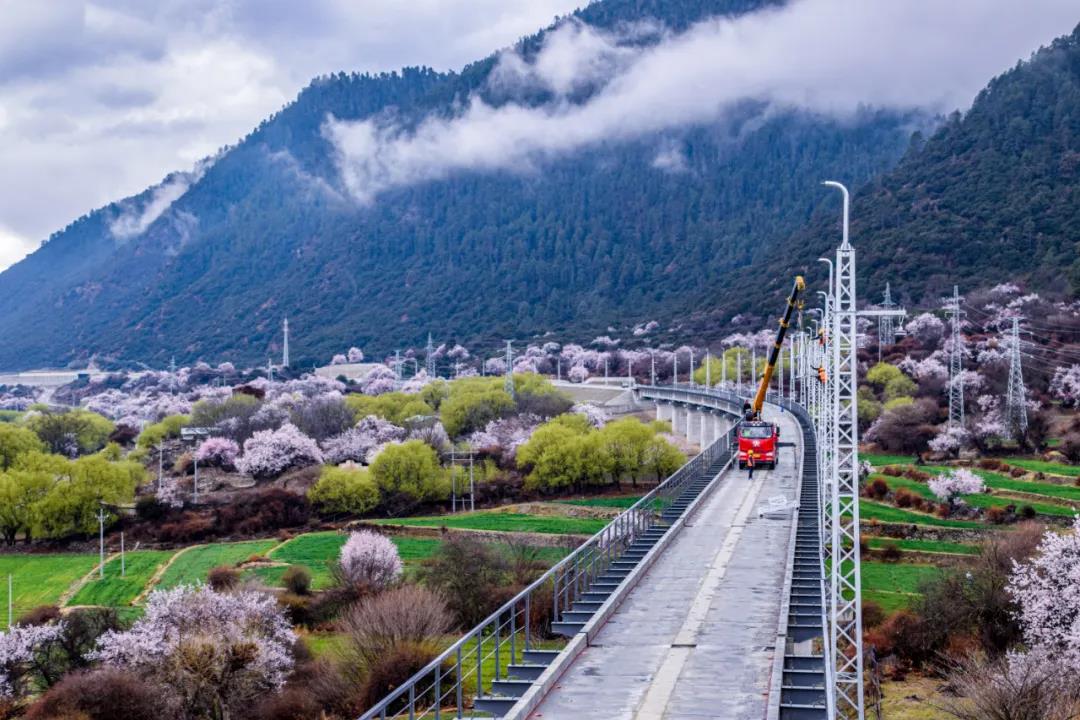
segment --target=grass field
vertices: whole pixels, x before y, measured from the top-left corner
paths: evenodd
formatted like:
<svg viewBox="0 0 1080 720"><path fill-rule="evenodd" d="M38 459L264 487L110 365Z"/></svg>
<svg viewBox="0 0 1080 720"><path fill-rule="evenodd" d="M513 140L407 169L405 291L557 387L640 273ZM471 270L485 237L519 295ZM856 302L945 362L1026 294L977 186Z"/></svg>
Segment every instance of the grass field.
<svg viewBox="0 0 1080 720"><path fill-rule="evenodd" d="M887 612L907 606L918 594L918 588L921 582L941 573L940 568L930 565L903 563L884 563L863 561L861 565L862 588L864 600L870 600L882 606Z"/></svg>
<svg viewBox="0 0 1080 720"><path fill-rule="evenodd" d="M977 554L980 550L977 546L968 544L943 541L878 537L869 537L866 542L871 549L883 549L890 545L895 545L902 550L935 553L969 555Z"/></svg>
<svg viewBox="0 0 1080 720"><path fill-rule="evenodd" d="M894 522L943 527L962 528L987 528L986 524L980 522L960 520L943 519L930 514L912 511L894 507L894 506L865 499L860 499L860 515L863 520L875 519L884 522Z"/></svg>
<svg viewBox="0 0 1080 720"><path fill-rule="evenodd" d="M164 573L156 588L166 589L182 584L192 584L206 581L209 570L222 565L232 566L254 555L262 555L279 543L275 539L254 541L216 544L194 547L180 554Z"/></svg>
<svg viewBox="0 0 1080 720"><path fill-rule="evenodd" d="M121 567L120 558L113 558L105 564L105 579L99 579L96 575L83 586L67 604L74 605L89 605L120 606L129 605L140 593L157 570L168 561L175 551L159 551L147 550L126 553L125 564L125 577L120 577Z"/></svg>
<svg viewBox="0 0 1080 720"><path fill-rule="evenodd" d="M1009 505L1021 506L1029 504L1037 513L1053 516L1071 517L1076 512L1068 507L1023 499L1014 499L981 493L962 496L963 501L974 507L986 509L993 507L1003 508ZM874 479L883 479L893 490L904 488L927 499L937 500L926 483L902 477L893 477L882 475L874 475ZM1034 492L1032 489L1026 492Z"/></svg>
<svg viewBox="0 0 1080 720"><path fill-rule="evenodd" d="M1039 460L1033 459L1020 459L1006 458L1005 460L1008 464L1034 472L1040 472L1069 477L1080 477L1080 466L1067 465Z"/></svg>
<svg viewBox="0 0 1080 720"><path fill-rule="evenodd" d="M870 462L873 466L877 467L889 465L904 465L913 464L914 456L908 456L888 454L860 453L859 459Z"/></svg>
<svg viewBox="0 0 1080 720"><path fill-rule="evenodd" d="M483 530L505 532L528 532L550 534L578 534L593 535L606 525L608 521L601 519L561 517L557 516L537 516L517 513L483 512L479 512L433 517L401 518L377 521L377 523L415 526L442 527Z"/></svg>
<svg viewBox="0 0 1080 720"><path fill-rule="evenodd" d="M0 610L3 614L3 623L6 628L6 614L8 602L8 575L12 575L13 593L13 607L15 619L37 606L58 604L61 597L73 584L97 566L98 554L53 554L47 555L13 554L0 556Z"/></svg>

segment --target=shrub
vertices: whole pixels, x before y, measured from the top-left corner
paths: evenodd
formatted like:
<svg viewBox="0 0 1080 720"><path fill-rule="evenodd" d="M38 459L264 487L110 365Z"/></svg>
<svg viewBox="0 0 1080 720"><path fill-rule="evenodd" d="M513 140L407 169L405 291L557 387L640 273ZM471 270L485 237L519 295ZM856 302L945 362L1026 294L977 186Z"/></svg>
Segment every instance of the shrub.
<svg viewBox="0 0 1080 720"><path fill-rule="evenodd" d="M884 498L889 493L889 486L885 481L879 478L876 478L869 483L866 489L867 495L871 498L879 500Z"/></svg>
<svg viewBox="0 0 1080 720"><path fill-rule="evenodd" d="M1080 433L1069 433L1064 436L1058 449L1068 460L1071 464L1080 464Z"/></svg>
<svg viewBox="0 0 1080 720"><path fill-rule="evenodd" d="M280 488L265 488L256 492L246 493L227 505L220 506L215 509L216 521L216 529L223 534L251 534L278 530L282 528L299 526L305 524L311 516L310 505L305 497Z"/></svg>
<svg viewBox="0 0 1080 720"><path fill-rule="evenodd" d="M893 542L891 542L884 545L881 551L881 557L886 562L898 562L902 557L902 553L898 545Z"/></svg>
<svg viewBox="0 0 1080 720"><path fill-rule="evenodd" d="M379 590L385 588L399 578L403 567L396 545L385 536L372 531L362 530L351 534L341 550L337 567L342 583Z"/></svg>
<svg viewBox="0 0 1080 720"><path fill-rule="evenodd" d="M958 697L946 697L943 709L960 720L1068 720L1076 716L1076 704L1080 699L1080 685L1061 670L1060 666L1050 657L1041 653L1030 652L1026 654L1012 653L1003 657L989 659L978 655L964 659L951 670L949 680Z"/></svg>
<svg viewBox="0 0 1080 720"><path fill-rule="evenodd" d="M370 665L361 687L359 698L364 707L370 707L380 700L430 663L439 653L433 643L403 643L390 648Z"/></svg>
<svg viewBox="0 0 1080 720"><path fill-rule="evenodd" d="M1009 475L1014 478L1024 477L1028 472L1022 468L1017 467L1013 468L1009 471Z"/></svg>
<svg viewBox="0 0 1080 720"><path fill-rule="evenodd" d="M209 571L207 579L209 586L216 591L221 592L233 589L239 584L240 578L239 572L234 568L226 566L218 566Z"/></svg>
<svg viewBox="0 0 1080 720"><path fill-rule="evenodd" d="M878 604L871 601L863 601L862 606L862 620L864 628L872 628L877 626L884 622L886 616L881 608Z"/></svg>
<svg viewBox="0 0 1080 720"><path fill-rule="evenodd" d="M244 442L244 455L237 463L237 469L241 472L257 478L268 478L275 477L292 468L318 464L323 461L322 453L314 439L302 434L292 423L285 423L280 429L260 431Z"/></svg>
<svg viewBox="0 0 1080 720"><path fill-rule="evenodd" d="M139 435L137 442L139 448L154 448L166 439L179 438L181 429L190 424L191 418L186 415L171 415L156 423L146 426Z"/></svg>
<svg viewBox="0 0 1080 720"><path fill-rule="evenodd" d="M33 431L10 423L0 423L0 470L8 470L19 456L31 452L42 452L46 447Z"/></svg>
<svg viewBox="0 0 1080 720"><path fill-rule="evenodd" d="M438 457L432 448L420 440L411 440L399 445L389 445L376 457L371 466L371 475L387 509L392 514L399 514L419 504L446 498L449 492L447 479L440 466Z"/></svg>
<svg viewBox="0 0 1080 720"><path fill-rule="evenodd" d="M900 467L891 465L886 467L881 470L882 473L891 477L900 477L903 473L903 469Z"/></svg>
<svg viewBox="0 0 1080 720"><path fill-rule="evenodd" d="M405 585L359 601L343 617L341 626L348 639L350 649L361 667L370 667L397 646L422 644L436 639L450 629L452 618L445 601L438 593L418 585Z"/></svg>
<svg viewBox="0 0 1080 720"><path fill-rule="evenodd" d="M1006 469L1007 467L1001 460L994 458L981 458L977 463L978 468L994 471Z"/></svg>
<svg viewBox="0 0 1080 720"><path fill-rule="evenodd" d="M44 625L60 619L61 615L60 608L54 605L42 605L34 608L28 611L18 619L18 624L21 625L31 626Z"/></svg>
<svg viewBox="0 0 1080 720"><path fill-rule="evenodd" d="M160 690L153 684L130 672L113 668L102 668L94 671L73 673L67 676L47 692L29 708L25 716L26 720L56 720L60 718L84 720L157 720L171 715L167 706L163 707Z"/></svg>
<svg viewBox="0 0 1080 720"><path fill-rule="evenodd" d="M1004 508L1000 507L991 507L986 510L986 517L987 521L993 524L1003 524L1006 520L1006 512Z"/></svg>
<svg viewBox="0 0 1080 720"><path fill-rule="evenodd" d="M361 515L370 511L376 507L379 501L379 493L368 471L364 468L324 466L318 481L308 492L307 498L321 513L329 515L344 514L352 514Z"/></svg>
<svg viewBox="0 0 1080 720"><path fill-rule="evenodd" d="M893 498L894 504L900 508L910 508L916 500L921 500L918 496L905 488L900 488L894 493Z"/></svg>
<svg viewBox="0 0 1080 720"><path fill-rule="evenodd" d="M440 546L433 556L426 560L421 570L421 578L427 585L440 590L461 626L471 627L498 608L494 596L494 589L505 583L508 569L505 558L489 545L465 536L450 535Z"/></svg>
<svg viewBox="0 0 1080 720"><path fill-rule="evenodd" d="M143 495L136 499L135 509L137 517L141 520L148 521L160 520L168 514L169 508L155 497L150 495Z"/></svg>
<svg viewBox="0 0 1080 720"><path fill-rule="evenodd" d="M285 572L282 577L283 584L289 592L299 595L307 595L310 590L312 578L310 573L304 566L291 566Z"/></svg>
<svg viewBox="0 0 1080 720"><path fill-rule="evenodd" d="M1034 508L1030 505L1023 505L1020 510L1020 515L1023 519L1028 520L1033 520L1036 516L1036 512Z"/></svg>

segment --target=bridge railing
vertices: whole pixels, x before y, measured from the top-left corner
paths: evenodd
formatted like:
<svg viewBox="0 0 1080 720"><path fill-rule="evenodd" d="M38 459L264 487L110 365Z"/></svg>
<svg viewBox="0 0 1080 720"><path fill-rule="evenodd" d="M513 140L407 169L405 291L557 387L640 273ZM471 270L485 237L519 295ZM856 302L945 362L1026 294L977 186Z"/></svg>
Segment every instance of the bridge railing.
<svg viewBox="0 0 1080 720"><path fill-rule="evenodd" d="M610 523L460 638L422 669L363 714L359 720L398 718L419 719L450 717L489 717L488 713L472 709L473 696L482 696L508 678L509 665L526 662L530 651L549 648L550 627L588 588L637 539L660 521L662 513L680 497L688 485L717 460L730 455L736 442L733 429L711 444L655 488L613 519Z"/></svg>

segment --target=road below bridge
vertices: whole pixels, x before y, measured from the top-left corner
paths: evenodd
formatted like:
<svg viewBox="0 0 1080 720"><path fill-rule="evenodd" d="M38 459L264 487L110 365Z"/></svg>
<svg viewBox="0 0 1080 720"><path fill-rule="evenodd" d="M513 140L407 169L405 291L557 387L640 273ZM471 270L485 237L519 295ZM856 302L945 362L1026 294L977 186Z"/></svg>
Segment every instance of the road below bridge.
<svg viewBox="0 0 1080 720"><path fill-rule="evenodd" d="M797 496L801 434L795 419L771 406L765 417L780 424L782 441L795 445L782 447L779 466L774 470L756 470L752 481L736 467L723 473L713 490L683 528L529 716L545 720L652 720L686 718L764 719L776 654L785 652L778 631L793 522L791 511L759 518L759 507L779 495L791 504Z"/></svg>

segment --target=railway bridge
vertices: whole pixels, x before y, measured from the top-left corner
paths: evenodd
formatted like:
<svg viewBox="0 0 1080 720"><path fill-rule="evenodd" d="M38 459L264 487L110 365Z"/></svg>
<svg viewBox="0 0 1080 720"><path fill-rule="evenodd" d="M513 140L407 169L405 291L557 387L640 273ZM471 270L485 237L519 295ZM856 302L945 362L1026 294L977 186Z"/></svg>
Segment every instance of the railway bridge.
<svg viewBox="0 0 1080 720"><path fill-rule="evenodd" d="M732 386L632 384L634 404L666 421L701 452L451 646L360 718L459 718L651 720L689 718L809 720L864 717L858 502L855 252L847 237L848 192L833 182L844 195L844 228L816 329L792 335L786 386L781 375L762 412L781 428L778 466L748 474L735 463L738 425L749 397Z"/></svg>

